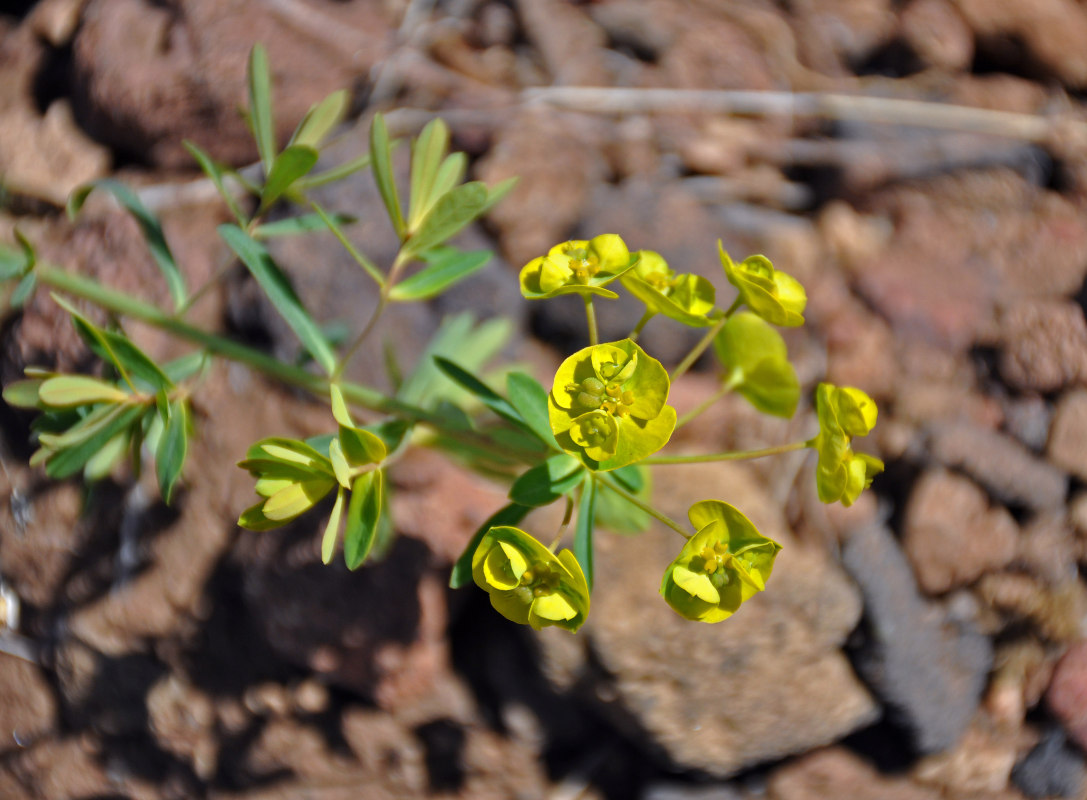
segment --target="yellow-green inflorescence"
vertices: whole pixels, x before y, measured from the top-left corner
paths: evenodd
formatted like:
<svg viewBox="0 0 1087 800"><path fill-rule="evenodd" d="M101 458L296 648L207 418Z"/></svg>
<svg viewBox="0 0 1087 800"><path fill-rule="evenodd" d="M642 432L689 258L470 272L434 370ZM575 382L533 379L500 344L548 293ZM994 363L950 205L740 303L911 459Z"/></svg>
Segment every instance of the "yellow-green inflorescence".
<svg viewBox="0 0 1087 800"><path fill-rule="evenodd" d="M492 606L507 619L520 624L527 624L537 630L552 625L574 632L583 624L589 611L590 601L588 585L582 569L571 551L565 548L557 556L529 534L515 527L498 526L492 528L484 535L473 556L472 571L474 582L489 594Z"/></svg>
<svg viewBox="0 0 1087 800"><path fill-rule="evenodd" d="M738 289L741 301L752 311L771 324L788 327L801 326L804 322L803 312L806 305L806 293L802 284L790 275L775 269L769 259L761 255L753 255L746 258L738 265L733 262L719 241L719 256L728 281Z"/></svg>
<svg viewBox="0 0 1087 800"><path fill-rule="evenodd" d="M668 374L661 364L628 338L617 342L595 345L582 349L565 360L557 372L548 401L550 425L560 446L583 461L591 469L601 471L611 470L636 462L657 451L667 443L676 424L676 410L666 404L670 386Z"/></svg>
<svg viewBox="0 0 1087 800"><path fill-rule="evenodd" d="M853 452L851 444L853 438L867 435L875 425L878 411L875 402L862 390L850 387L838 387L828 383L820 383L816 392L816 409L820 431L810 444L817 452L816 481L819 499L825 503L841 502L845 507L853 504L864 489L869 487L875 475L883 471L884 465L880 459L866 454Z"/></svg>
<svg viewBox="0 0 1087 800"><path fill-rule="evenodd" d="M668 604L679 614L688 619L710 623L722 621L735 613L743 602L765 588L781 545L759 533L749 519L733 506L718 500L704 500L691 507L688 516L696 532L686 543L678 556L667 568L661 583L660 592Z"/></svg>
<svg viewBox="0 0 1087 800"><path fill-rule="evenodd" d="M523 267L520 274L521 293L528 299L545 299L563 294L598 295L612 299L619 297L616 293L603 287L619 277L634 265L636 256L632 256L627 246L617 234L602 234L587 240L573 240L552 247L547 255L535 258Z"/></svg>
<svg viewBox="0 0 1087 800"><path fill-rule="evenodd" d="M635 266L623 274L621 279L623 286L645 304L648 312L652 314L662 314L681 323L694 327L707 327L712 321L706 316L714 309L715 293L713 285L701 276L690 274L676 274L661 255L653 251L642 250L637 252Z"/></svg>

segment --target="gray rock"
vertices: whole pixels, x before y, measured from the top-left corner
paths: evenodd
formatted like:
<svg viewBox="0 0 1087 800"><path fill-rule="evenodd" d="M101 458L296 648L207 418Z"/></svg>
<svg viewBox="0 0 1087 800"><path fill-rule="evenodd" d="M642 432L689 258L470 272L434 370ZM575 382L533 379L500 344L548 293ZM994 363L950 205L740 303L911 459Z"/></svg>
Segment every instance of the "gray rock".
<svg viewBox="0 0 1087 800"><path fill-rule="evenodd" d="M1023 793L1032 798L1067 797L1080 797L1084 784L1084 761L1082 755L1067 744L1064 734L1058 728L1045 733L1042 739L1012 770L1012 781Z"/></svg>
<svg viewBox="0 0 1087 800"><path fill-rule="evenodd" d="M929 754L951 748L965 731L977 707L993 659L990 642L965 621L951 621L942 609L921 599L911 568L891 533L883 526L871 526L857 530L843 547L843 562L863 594L867 636L854 661L858 671L875 693L885 702L892 718L904 725L917 751Z"/></svg>
<svg viewBox="0 0 1087 800"><path fill-rule="evenodd" d="M825 745L873 721L879 710L854 675L839 647L857 621L861 610L855 590L821 550L802 546L793 538L779 508L746 467L720 462L715 464L674 466L657 470L656 499L664 512L681 521L691 503L718 496L744 511L762 532L784 545L767 590L746 603L734 617L714 626L681 619L656 593L664 569L678 553L683 541L673 532L658 527L635 539L602 533L597 539L596 577L592 609L583 634L575 638L562 634L542 636L545 672L554 683L587 689L623 722L624 731L643 731L649 747L663 752L674 765L723 778L747 766Z"/></svg>

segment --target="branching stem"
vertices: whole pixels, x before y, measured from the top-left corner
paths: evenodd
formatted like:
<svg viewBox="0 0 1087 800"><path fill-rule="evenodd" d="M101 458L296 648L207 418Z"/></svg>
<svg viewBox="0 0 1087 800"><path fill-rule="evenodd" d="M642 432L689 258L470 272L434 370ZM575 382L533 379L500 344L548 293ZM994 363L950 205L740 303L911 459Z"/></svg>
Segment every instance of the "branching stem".
<svg viewBox="0 0 1087 800"><path fill-rule="evenodd" d="M623 488L615 481L599 473L593 473L593 480L599 484L615 492L632 504L675 531L685 538L689 538L691 534L687 532L684 528L661 512L654 508Z"/></svg>
<svg viewBox="0 0 1087 800"><path fill-rule="evenodd" d="M691 463L704 463L720 461L745 460L760 458L803 449L811 445L811 441L802 441L760 449L744 451L735 451L722 453L667 456L650 456L640 463L648 465L680 464Z"/></svg>

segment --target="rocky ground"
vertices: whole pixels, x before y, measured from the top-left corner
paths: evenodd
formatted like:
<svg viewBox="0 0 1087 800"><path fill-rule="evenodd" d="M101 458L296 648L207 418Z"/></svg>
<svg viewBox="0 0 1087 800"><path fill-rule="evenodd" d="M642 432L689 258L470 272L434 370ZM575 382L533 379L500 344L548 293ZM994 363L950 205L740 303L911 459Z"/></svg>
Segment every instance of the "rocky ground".
<svg viewBox="0 0 1087 800"><path fill-rule="evenodd" d="M104 202L70 223L61 206L75 185L111 174L131 183L159 213L192 286L230 264L213 226L226 219L179 143L188 137L237 167L256 160L240 117L246 53L259 40L271 51L281 132L286 136L308 106L333 88L352 89L354 117L326 157L331 164L362 152L371 111L388 109L395 130L409 134L439 111L482 180L521 175L519 188L468 238L500 254L483 278L385 325L405 360L416 354L446 312L506 315L518 331L508 353L546 374L584 333L577 304L528 307L516 291L516 268L560 239L612 231L724 286L714 250L719 237L733 254L764 252L808 287L808 325L787 336L805 388L823 379L865 388L882 408L872 445L889 469L852 510L819 505L804 453L764 462L657 469L656 498L676 518L694 501L715 496L736 504L785 547L769 589L718 627L683 622L654 593L675 544L666 533L600 536L593 614L580 635L533 635L494 615L481 591L445 589L448 569L474 528L502 503L503 490L425 451L410 455L392 473L399 540L387 559L354 572L319 565L316 520L261 535L238 530L233 519L252 501L251 479L232 464L261 435L314 435L328 427L327 410L242 368L220 365L194 398L199 433L177 504L163 507L151 479L55 484L27 467L29 418L0 404L0 565L8 623L0 669L0 797L30 799L633 798L649 800L907 800L1086 796L1087 593L1080 566L1087 563L1087 155L1080 98L1087 87L1087 8L1074 0L800 0L785 5L764 0L444 0L22 0L0 9L0 237L19 225L48 258L150 299L167 299L134 223ZM923 110L892 125L841 113L732 116L695 105L652 114L627 95L615 114L551 106L527 89L577 86L862 93L1014 112L994 136L926 125ZM314 237L276 252L317 317L359 325L373 299L362 275L330 238ZM0 381L13 381L27 364L89 369L90 357L45 291L1 322ZM689 448L758 447L813 434L810 403L790 423L764 421L733 397L676 437ZM240 276L194 309L194 319L292 357L291 335ZM367 179L328 190L325 204L361 217L352 234L379 263L392 246ZM673 387L681 414L717 388L709 362ZM644 336L673 365L690 342L654 321ZM601 310L604 336L624 336L639 312L621 304ZM136 328L138 341L160 357L182 351L159 333ZM368 379L381 367L378 354L357 368Z"/></svg>

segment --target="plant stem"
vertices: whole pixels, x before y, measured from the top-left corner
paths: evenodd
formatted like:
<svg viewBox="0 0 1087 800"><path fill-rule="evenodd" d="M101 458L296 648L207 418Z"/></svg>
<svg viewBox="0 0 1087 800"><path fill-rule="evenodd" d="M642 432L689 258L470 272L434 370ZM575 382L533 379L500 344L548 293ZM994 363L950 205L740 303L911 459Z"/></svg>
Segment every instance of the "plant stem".
<svg viewBox="0 0 1087 800"><path fill-rule="evenodd" d="M615 492L631 503L684 537L689 538L691 534L674 521L620 486L618 483L598 473L592 475L594 481ZM648 463L647 459L640 463Z"/></svg>
<svg viewBox="0 0 1087 800"><path fill-rule="evenodd" d="M584 295L583 299L585 306L588 327L589 339L589 343L594 346L598 344L598 334L596 317L591 295Z"/></svg>
<svg viewBox="0 0 1087 800"><path fill-rule="evenodd" d="M655 312L647 310L633 329L627 338L636 342L642 330L651 318L655 316Z"/></svg>
<svg viewBox="0 0 1087 800"><path fill-rule="evenodd" d="M674 456L652 456L645 459L640 463L651 465L694 463L703 463L720 461L743 460L754 459L799 450L810 446L810 441L802 441L760 449L744 451L736 451L712 454L701 454Z"/></svg>
<svg viewBox="0 0 1087 800"><path fill-rule="evenodd" d="M678 419L675 428L677 430L696 418L723 397L732 391L740 383L740 378L734 374L722 386L722 387L709 398Z"/></svg>
<svg viewBox="0 0 1087 800"><path fill-rule="evenodd" d="M676 368L670 377L670 381L674 381L685 373L712 342L714 338L720 331L743 301L738 297L733 303L711 327L703 337L688 354Z"/></svg>

